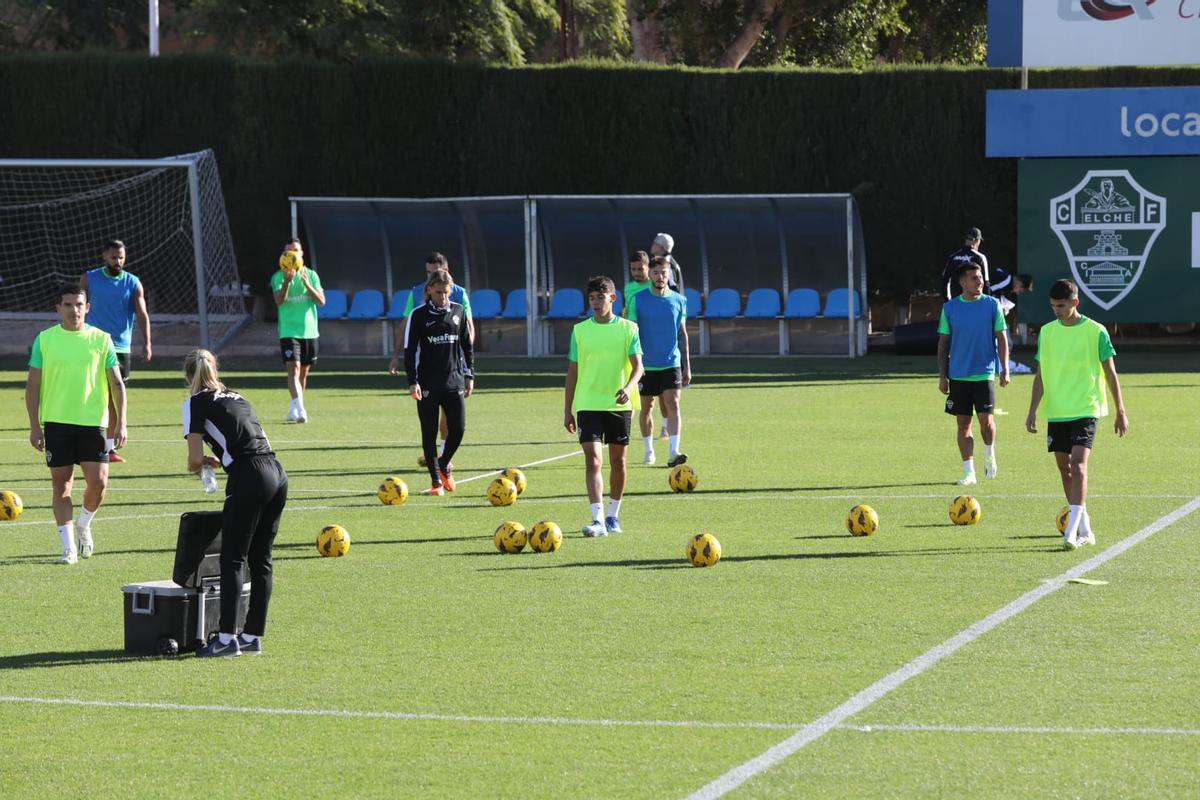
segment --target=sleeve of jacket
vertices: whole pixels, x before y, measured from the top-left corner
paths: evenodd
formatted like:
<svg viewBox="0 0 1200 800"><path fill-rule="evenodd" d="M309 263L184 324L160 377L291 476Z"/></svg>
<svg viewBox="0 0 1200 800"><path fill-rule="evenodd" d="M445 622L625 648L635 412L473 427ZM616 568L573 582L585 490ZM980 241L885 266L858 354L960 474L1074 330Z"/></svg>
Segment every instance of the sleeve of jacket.
<svg viewBox="0 0 1200 800"><path fill-rule="evenodd" d="M416 384L417 380L416 368L417 364L417 354L420 338L420 326L413 323L417 317L422 315L422 307L418 307L411 312L406 319L404 357L405 371L409 387Z"/></svg>
<svg viewBox="0 0 1200 800"><path fill-rule="evenodd" d="M474 378L473 353L473 343L471 333L472 328L468 321L464 311L464 316L461 323L460 332L460 345L464 360L464 376Z"/></svg>

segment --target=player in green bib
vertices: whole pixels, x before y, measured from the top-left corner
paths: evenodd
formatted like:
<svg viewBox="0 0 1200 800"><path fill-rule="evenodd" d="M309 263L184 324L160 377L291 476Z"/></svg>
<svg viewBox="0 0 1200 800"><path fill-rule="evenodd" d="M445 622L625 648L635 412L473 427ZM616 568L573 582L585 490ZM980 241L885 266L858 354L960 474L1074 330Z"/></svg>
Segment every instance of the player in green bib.
<svg viewBox="0 0 1200 800"><path fill-rule="evenodd" d="M44 453L53 483L52 505L63 551L59 563L75 564L79 555L88 559L95 550L90 525L105 496L108 474L109 452L104 431L108 425L110 392L116 420L113 429L116 449L124 446L127 438L125 390L116 353L109 334L84 322L89 307L85 291L78 285L63 286L57 306L62 323L39 333L31 348L25 399L29 420L31 446ZM73 522L72 491L75 465L79 463L87 483L78 522Z"/></svg>
<svg viewBox="0 0 1200 800"><path fill-rule="evenodd" d="M308 373L318 357L318 326L317 307L325 305L326 298L317 272L304 265L302 244L295 237L286 243L280 259L281 268L272 276L271 287L278 310L278 334L282 358L287 367L288 387L292 399L287 418L288 422L306 422L309 416L304 402Z"/></svg>
<svg viewBox="0 0 1200 800"><path fill-rule="evenodd" d="M591 537L620 532L619 513L627 475L626 451L629 441L632 411L638 407L638 395L634 390L643 372L641 347L637 324L613 315L613 304L616 300L615 285L610 277L600 276L589 279L586 294L593 316L573 326L565 388L564 424L568 432L578 435L585 457L585 473L592 521L582 528L583 535ZM610 461L610 497L607 514L603 514L602 444L608 444Z"/></svg>
<svg viewBox="0 0 1200 800"><path fill-rule="evenodd" d="M1047 449L1054 454L1070 511L1063 541L1064 549L1073 549L1082 544L1096 544L1086 506L1088 486L1087 463L1094 441L1098 418L1108 415L1105 381L1116 405L1115 433L1122 438L1128 431L1129 425L1114 359L1115 351L1107 330L1099 323L1081 315L1078 310L1078 287L1066 279L1055 282L1050 291L1050 301L1056 320L1042 327L1038 335L1037 368L1026 425L1028 432L1037 433L1036 414L1040 404L1048 421Z"/></svg>

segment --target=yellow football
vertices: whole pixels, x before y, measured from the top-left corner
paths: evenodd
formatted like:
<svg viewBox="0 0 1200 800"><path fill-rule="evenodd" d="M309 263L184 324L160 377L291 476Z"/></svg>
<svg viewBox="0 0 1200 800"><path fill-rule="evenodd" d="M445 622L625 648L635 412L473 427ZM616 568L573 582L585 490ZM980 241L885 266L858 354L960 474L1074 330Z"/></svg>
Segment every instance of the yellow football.
<svg viewBox="0 0 1200 800"><path fill-rule="evenodd" d="M689 540L685 549L685 557L694 567L705 567L715 565L720 559L722 555L722 548L720 542L710 533L700 533Z"/></svg>
<svg viewBox="0 0 1200 800"><path fill-rule="evenodd" d="M556 551L560 548L562 541L562 533L560 527L554 522L547 520L537 522L530 530L528 542L531 548L538 552L551 552Z"/></svg>
<svg viewBox="0 0 1200 800"><path fill-rule="evenodd" d="M405 503L408 497L408 488L405 482L400 478L393 476L389 476L380 485L377 494L379 501L386 505L401 505Z"/></svg>
<svg viewBox="0 0 1200 800"><path fill-rule="evenodd" d="M342 527L338 525L329 525L322 528L317 537L316 545L318 550L323 557L341 557L348 552L351 542L349 533Z"/></svg>
<svg viewBox="0 0 1200 800"><path fill-rule="evenodd" d="M981 519L981 507L977 499L972 496L963 495L955 498L949 506L949 518L956 525L974 525Z"/></svg>
<svg viewBox="0 0 1200 800"><path fill-rule="evenodd" d="M855 506L848 512L845 522L848 532L854 536L870 536L878 530L879 524L879 519L875 510L868 505L860 504Z"/></svg>

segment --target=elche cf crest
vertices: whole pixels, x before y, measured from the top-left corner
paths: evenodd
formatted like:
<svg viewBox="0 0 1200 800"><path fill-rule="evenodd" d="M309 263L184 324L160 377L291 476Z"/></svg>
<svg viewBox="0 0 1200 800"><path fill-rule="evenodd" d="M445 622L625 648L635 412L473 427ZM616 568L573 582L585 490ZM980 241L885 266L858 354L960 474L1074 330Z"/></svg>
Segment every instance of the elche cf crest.
<svg viewBox="0 0 1200 800"><path fill-rule="evenodd" d="M1143 271L1156 239L1165 227L1166 199L1144 189L1127 170L1090 170L1078 184L1066 193L1052 198L1050 206L1050 224L1064 248L1072 274L1082 293L1105 310L1113 308L1132 291Z"/></svg>

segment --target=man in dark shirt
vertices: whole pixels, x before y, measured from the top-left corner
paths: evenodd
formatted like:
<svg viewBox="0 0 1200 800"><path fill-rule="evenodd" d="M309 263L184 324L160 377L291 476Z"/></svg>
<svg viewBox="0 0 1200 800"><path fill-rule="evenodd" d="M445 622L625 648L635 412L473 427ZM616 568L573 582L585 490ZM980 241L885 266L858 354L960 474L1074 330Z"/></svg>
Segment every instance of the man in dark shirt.
<svg viewBox="0 0 1200 800"><path fill-rule="evenodd" d="M981 230L974 227L967 230L964 236L964 244L950 255L943 269L941 283L946 299L950 300L962 291L956 279L958 269L968 263L978 264L982 271L985 287L990 283L987 258L978 250L982 240Z"/></svg>

